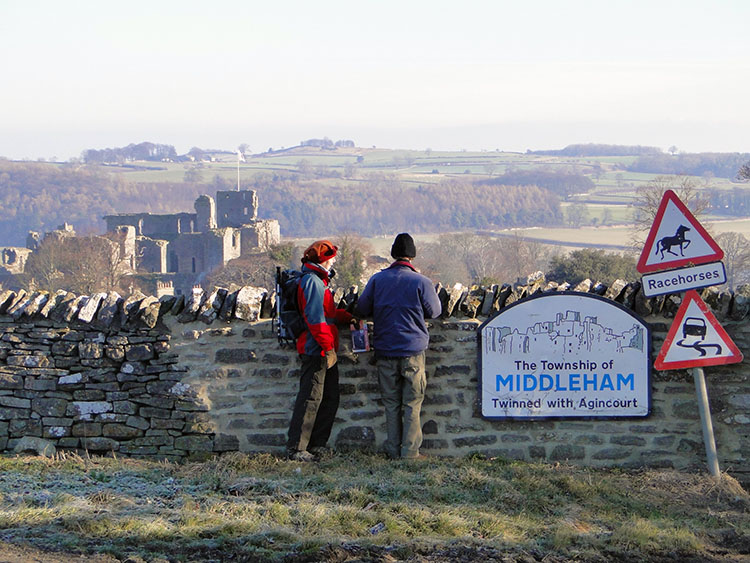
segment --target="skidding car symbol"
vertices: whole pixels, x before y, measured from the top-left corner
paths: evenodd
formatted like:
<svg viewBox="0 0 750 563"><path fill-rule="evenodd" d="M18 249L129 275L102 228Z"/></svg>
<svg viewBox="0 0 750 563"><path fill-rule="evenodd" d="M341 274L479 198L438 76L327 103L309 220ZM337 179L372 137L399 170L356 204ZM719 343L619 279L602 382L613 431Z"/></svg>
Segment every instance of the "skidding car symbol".
<svg viewBox="0 0 750 563"><path fill-rule="evenodd" d="M706 336L706 324L704 319L696 317L689 317L684 321L682 329L684 339L689 336L696 336L703 340Z"/></svg>
<svg viewBox="0 0 750 563"><path fill-rule="evenodd" d="M687 317L684 321L682 327L682 339L675 344L684 348L691 348L699 353L700 357L706 356L709 349L714 349L716 355L722 354L722 347L720 344L703 342L707 334L707 328L705 319L697 317ZM698 341L687 342L688 337L697 337Z"/></svg>

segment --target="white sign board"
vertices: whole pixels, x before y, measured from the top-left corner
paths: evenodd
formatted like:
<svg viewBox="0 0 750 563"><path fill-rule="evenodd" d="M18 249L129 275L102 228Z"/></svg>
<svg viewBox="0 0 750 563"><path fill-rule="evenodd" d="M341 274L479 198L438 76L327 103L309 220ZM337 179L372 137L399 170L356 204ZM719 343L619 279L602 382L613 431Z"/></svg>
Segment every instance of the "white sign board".
<svg viewBox="0 0 750 563"><path fill-rule="evenodd" d="M726 283L726 272L723 262L716 262L707 264L642 275L642 291L647 298L670 293L677 293L698 288L719 285Z"/></svg>
<svg viewBox="0 0 750 563"><path fill-rule="evenodd" d="M482 416L490 418L523 417L641 417L650 414L650 332L648 326L633 313L616 303L592 294L569 292L561 292L536 296L516 302L479 327L480 367L480 399Z"/></svg>

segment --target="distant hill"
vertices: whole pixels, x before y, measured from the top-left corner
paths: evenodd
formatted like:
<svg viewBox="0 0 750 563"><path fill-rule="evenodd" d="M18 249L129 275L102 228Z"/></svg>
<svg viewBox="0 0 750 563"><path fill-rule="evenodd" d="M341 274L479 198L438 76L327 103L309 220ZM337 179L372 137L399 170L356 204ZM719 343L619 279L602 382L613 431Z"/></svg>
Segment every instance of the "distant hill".
<svg viewBox="0 0 750 563"><path fill-rule="evenodd" d="M99 150L95 149L90 149L83 151L82 157L83 161L89 164L104 163L121 163L131 161L173 161L178 157L175 148L171 145L159 144L148 142L143 142L136 144L131 144L125 147L117 148L108 148Z"/></svg>
<svg viewBox="0 0 750 563"><path fill-rule="evenodd" d="M104 232L103 216L116 212L138 212L167 213L192 209L194 199L205 190L205 186L181 183L149 184L137 184L129 182L120 174L110 174L107 168L96 166L61 165L48 163L15 162L0 160L0 206L4 210L0 218L0 245L25 246L28 231L47 232L66 222L72 224L79 234Z"/></svg>
<svg viewBox="0 0 750 563"><path fill-rule="evenodd" d="M675 155L660 154L656 155L643 155L626 168L631 171L656 174L673 175L683 174L693 176L711 176L731 179L735 178L741 166L750 161L750 153L684 153Z"/></svg>
<svg viewBox="0 0 750 563"><path fill-rule="evenodd" d="M611 156L629 156L658 155L663 154L661 149L655 147L641 146L612 145L604 144L571 144L562 149L554 150L527 151L527 154L551 156L588 157Z"/></svg>

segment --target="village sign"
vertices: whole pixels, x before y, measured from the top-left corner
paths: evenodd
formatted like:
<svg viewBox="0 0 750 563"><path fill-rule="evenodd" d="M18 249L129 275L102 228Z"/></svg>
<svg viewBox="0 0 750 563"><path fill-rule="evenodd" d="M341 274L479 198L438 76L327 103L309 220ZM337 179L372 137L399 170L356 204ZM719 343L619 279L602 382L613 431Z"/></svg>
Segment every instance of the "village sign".
<svg viewBox="0 0 750 563"><path fill-rule="evenodd" d="M588 417L643 417L649 415L650 405L651 336L648 325L629 310L614 302L597 295L573 292L560 292L534 296L512 304L479 327L479 362L480 366L479 395L482 417L489 418Z"/></svg>

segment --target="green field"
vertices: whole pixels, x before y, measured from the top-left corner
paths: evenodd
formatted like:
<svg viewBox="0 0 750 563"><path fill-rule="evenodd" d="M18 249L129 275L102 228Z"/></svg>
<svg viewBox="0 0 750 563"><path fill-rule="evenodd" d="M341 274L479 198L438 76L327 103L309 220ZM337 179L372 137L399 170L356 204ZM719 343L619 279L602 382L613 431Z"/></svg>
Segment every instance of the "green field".
<svg viewBox="0 0 750 563"><path fill-rule="evenodd" d="M250 155L239 165L241 181L250 179L258 173L297 172L302 161L317 170L327 168L329 172L343 174L347 166L355 166L358 174L385 172L397 175L405 180L417 178L422 182L425 176L486 178L503 173L510 167L521 170L542 167L574 171L591 176L597 188L588 196L632 198L635 189L650 182L658 175L626 171L620 167L632 163L635 157L560 157L518 153L496 152L451 152L355 148L339 148L335 150L325 150L315 147L296 147L289 149ZM137 182L180 181L188 168L199 167L208 181L215 175L237 182L237 160L236 153L212 153L212 161L200 163L139 163L150 169L144 170L111 167L130 179ZM741 185L724 178L713 178L693 177L698 186L726 189ZM596 166L600 173L592 174Z"/></svg>

